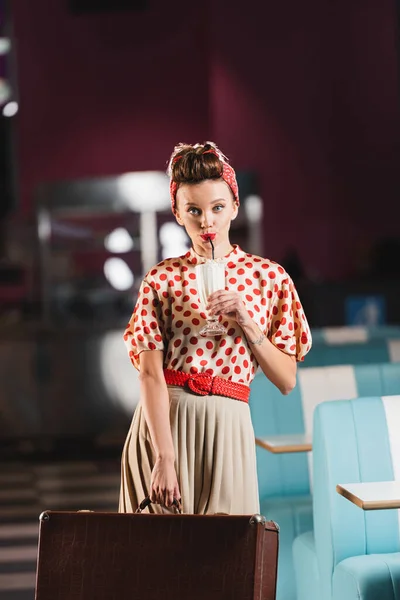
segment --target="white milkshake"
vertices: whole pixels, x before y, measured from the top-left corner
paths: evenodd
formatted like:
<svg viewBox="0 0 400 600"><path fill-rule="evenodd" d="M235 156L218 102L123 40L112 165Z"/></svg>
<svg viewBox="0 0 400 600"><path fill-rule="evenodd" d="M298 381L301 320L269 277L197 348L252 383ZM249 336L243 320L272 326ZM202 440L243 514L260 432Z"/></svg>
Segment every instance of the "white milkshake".
<svg viewBox="0 0 400 600"><path fill-rule="evenodd" d="M208 260L207 262L196 265L195 269L196 273L197 287L201 303L204 309L207 305L209 296L216 291L225 289L225 261ZM212 336L225 334L226 330L218 321L218 316L211 317L207 316L207 323L200 331L201 336Z"/></svg>

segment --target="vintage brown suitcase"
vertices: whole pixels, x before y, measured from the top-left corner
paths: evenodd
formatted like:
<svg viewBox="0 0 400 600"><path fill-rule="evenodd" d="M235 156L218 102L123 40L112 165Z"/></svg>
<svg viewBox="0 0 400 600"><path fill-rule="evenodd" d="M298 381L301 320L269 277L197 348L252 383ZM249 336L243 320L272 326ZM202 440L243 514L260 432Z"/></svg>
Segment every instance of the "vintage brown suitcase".
<svg viewBox="0 0 400 600"><path fill-rule="evenodd" d="M278 538L278 526L259 515L250 516L122 514L115 513L46 511L40 517L40 529L35 600L274 600L276 593Z"/></svg>

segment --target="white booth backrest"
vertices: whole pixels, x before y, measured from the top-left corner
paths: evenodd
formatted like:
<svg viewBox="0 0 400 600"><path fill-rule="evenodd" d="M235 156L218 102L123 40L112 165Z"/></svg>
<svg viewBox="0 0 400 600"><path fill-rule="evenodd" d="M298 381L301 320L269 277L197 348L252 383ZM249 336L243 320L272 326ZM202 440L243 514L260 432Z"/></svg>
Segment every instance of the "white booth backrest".
<svg viewBox="0 0 400 600"><path fill-rule="evenodd" d="M389 339L388 342L388 346L389 352L390 362L400 362L400 340L398 339Z"/></svg>
<svg viewBox="0 0 400 600"><path fill-rule="evenodd" d="M326 344L334 345L338 345L348 343L366 343L368 340L368 332L366 327L356 326L349 327L345 326L343 327L331 327L324 328L324 336Z"/></svg>
<svg viewBox="0 0 400 600"><path fill-rule="evenodd" d="M350 365L339 365L330 367L299 369L298 374L298 384L300 387L305 433L311 436L313 428L313 417L314 411L317 405L324 401L333 400L343 400L356 398L358 394L357 389L357 383L355 377L354 367ZM308 452L308 461L310 484L310 489L312 489L312 452Z"/></svg>

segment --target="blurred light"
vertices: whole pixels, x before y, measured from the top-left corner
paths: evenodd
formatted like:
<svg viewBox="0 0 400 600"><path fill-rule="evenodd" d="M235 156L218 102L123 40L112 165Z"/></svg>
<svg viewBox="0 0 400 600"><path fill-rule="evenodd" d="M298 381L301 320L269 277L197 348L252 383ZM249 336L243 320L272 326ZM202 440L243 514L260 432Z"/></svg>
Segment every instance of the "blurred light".
<svg viewBox="0 0 400 600"><path fill-rule="evenodd" d="M122 258L114 257L106 260L104 264L104 274L107 280L113 288L119 291L125 291L132 288L134 281L134 276L131 270L127 264Z"/></svg>
<svg viewBox="0 0 400 600"><path fill-rule="evenodd" d="M53 219L51 222L52 233L56 236L69 238L76 239L89 239L93 237L93 233L91 229L75 224L71 224L60 221Z"/></svg>
<svg viewBox="0 0 400 600"><path fill-rule="evenodd" d="M140 213L140 247L143 271L146 272L156 263L158 258L157 235L157 224L156 213L153 211L144 211Z"/></svg>
<svg viewBox="0 0 400 600"><path fill-rule="evenodd" d="M41 242L45 242L49 240L51 236L52 229L52 225L50 216L48 212L42 207L38 212L38 236Z"/></svg>
<svg viewBox="0 0 400 600"><path fill-rule="evenodd" d="M125 199L130 209L141 212L165 210L170 207L169 180L167 175L162 172L154 171L142 172L127 173L117 178L117 186L120 193Z"/></svg>
<svg viewBox="0 0 400 600"><path fill-rule="evenodd" d="M3 108L3 116L8 117L13 117L18 111L18 106L17 102L13 101L12 102L8 102Z"/></svg>
<svg viewBox="0 0 400 600"><path fill-rule="evenodd" d="M9 38L0 37L0 55L4 55L8 53L10 50L11 46L11 42Z"/></svg>
<svg viewBox="0 0 400 600"><path fill-rule="evenodd" d="M190 247L188 238L183 228L176 223L172 222L162 224L159 230L159 236L161 247L162 247L161 252L163 259L167 258L180 256L186 253Z"/></svg>
<svg viewBox="0 0 400 600"><path fill-rule="evenodd" d="M256 222L261 220L263 211L263 205L262 201L260 197L256 195L250 195L245 198L244 205L246 215L249 222Z"/></svg>
<svg viewBox="0 0 400 600"><path fill-rule="evenodd" d="M3 105L10 98L11 94L11 90L10 86L6 80L2 78L0 78L0 105Z"/></svg>
<svg viewBox="0 0 400 600"><path fill-rule="evenodd" d="M139 373L132 365L129 359L128 352L122 339L123 331L111 331L102 336L102 341L100 349L100 361L101 377L104 385L112 401L123 408L125 413L131 417L135 407L139 403L140 393Z"/></svg>
<svg viewBox="0 0 400 600"><path fill-rule="evenodd" d="M117 253L123 253L128 252L133 249L134 246L133 241L127 230L125 228L119 227L114 230L108 235L106 237L104 241L105 248L110 252Z"/></svg>
<svg viewBox="0 0 400 600"><path fill-rule="evenodd" d="M361 306L354 318L355 325L378 326L380 323L380 310L379 303L372 297L368 298L364 305Z"/></svg>

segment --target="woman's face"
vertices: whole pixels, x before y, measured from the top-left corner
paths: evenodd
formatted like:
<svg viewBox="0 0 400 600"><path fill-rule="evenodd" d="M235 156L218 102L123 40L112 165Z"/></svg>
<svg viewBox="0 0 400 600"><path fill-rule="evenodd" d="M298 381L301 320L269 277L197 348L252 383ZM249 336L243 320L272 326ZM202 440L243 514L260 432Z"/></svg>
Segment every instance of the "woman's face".
<svg viewBox="0 0 400 600"><path fill-rule="evenodd" d="M236 218L238 210L237 205L233 198L231 190L225 181L221 180L208 180L195 184L182 184L178 189L176 197L177 206L176 217L178 223L185 227L186 231L192 242L194 250L199 254L203 256L211 257L211 246L208 240L201 238L206 234L215 234L213 241L216 258L222 257L232 249L229 239L229 232L231 221Z"/></svg>

